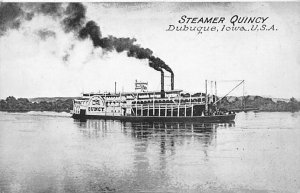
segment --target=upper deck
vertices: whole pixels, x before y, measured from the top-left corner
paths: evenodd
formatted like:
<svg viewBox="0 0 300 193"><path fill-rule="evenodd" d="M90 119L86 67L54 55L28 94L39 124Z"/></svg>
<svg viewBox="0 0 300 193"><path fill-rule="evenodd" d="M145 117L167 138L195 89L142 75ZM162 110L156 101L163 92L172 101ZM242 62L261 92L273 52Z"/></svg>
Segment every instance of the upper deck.
<svg viewBox="0 0 300 193"><path fill-rule="evenodd" d="M81 100L88 100L90 97L95 96L100 96L107 100L107 101L114 100L136 100L140 101L155 100L160 100L164 101L171 100L177 100L180 98L186 100L193 100L201 98L205 98L205 93L185 94L181 92L184 90L170 90L168 91L164 91L165 97L161 97L161 91L157 91L137 92L132 92L112 93L108 92L100 93L101 92L95 93L94 92L88 93L83 93L82 96Z"/></svg>

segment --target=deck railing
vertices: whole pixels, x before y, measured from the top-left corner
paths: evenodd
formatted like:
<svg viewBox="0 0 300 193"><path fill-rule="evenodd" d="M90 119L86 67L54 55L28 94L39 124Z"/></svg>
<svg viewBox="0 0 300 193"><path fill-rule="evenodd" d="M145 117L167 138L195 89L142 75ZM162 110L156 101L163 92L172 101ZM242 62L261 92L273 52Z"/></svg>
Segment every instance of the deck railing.
<svg viewBox="0 0 300 193"><path fill-rule="evenodd" d="M134 104L136 105L132 105L131 114L133 116L151 116L168 117L174 117L191 116L191 117L195 116L195 105L193 104L162 104L146 105Z"/></svg>

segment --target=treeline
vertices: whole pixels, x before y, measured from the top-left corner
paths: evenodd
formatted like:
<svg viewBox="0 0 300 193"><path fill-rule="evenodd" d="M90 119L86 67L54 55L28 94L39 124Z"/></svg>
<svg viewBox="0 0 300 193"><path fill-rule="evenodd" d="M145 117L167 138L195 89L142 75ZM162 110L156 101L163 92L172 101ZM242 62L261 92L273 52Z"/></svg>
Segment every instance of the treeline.
<svg viewBox="0 0 300 193"><path fill-rule="evenodd" d="M228 109L242 109L243 107L250 108L256 108L261 111L273 111L284 112L282 111L291 112L295 112L300 110L300 102L295 99L296 98L292 98L287 102L283 101L279 101L275 102L270 98L266 98L259 96L247 96L243 98L241 97L230 97L222 99L221 104L220 102L220 107Z"/></svg>
<svg viewBox="0 0 300 193"><path fill-rule="evenodd" d="M73 104L73 100L71 99L62 100L58 100L50 102L45 101L37 102L31 102L26 98L19 98L17 99L11 95L4 100L0 100L0 111L20 112L33 111L48 111L65 112L69 112L72 108Z"/></svg>
<svg viewBox="0 0 300 193"><path fill-rule="evenodd" d="M266 98L258 96L247 96L243 98L241 97L228 97L221 100L218 107L231 110L232 109L243 109L244 107L249 108L256 108L261 111L280 111L295 112L300 110L300 102L293 98L286 102L284 101L279 101L275 102L270 98ZM69 98L53 100L50 100L51 98L47 101L33 102L25 98L20 98L16 99L14 96L9 96L4 100L0 100L0 111L15 111L19 112L34 111L49 111L64 112L68 112L72 109L73 103L73 98Z"/></svg>

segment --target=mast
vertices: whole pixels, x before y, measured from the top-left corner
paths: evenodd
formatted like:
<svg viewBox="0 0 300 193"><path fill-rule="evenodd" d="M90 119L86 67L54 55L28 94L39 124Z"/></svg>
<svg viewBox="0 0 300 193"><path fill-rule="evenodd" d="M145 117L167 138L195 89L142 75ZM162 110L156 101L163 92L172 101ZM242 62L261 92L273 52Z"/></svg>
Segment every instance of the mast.
<svg viewBox="0 0 300 193"><path fill-rule="evenodd" d="M207 94L207 80L205 80L205 111L209 110L208 109L207 102L208 99Z"/></svg>
<svg viewBox="0 0 300 193"><path fill-rule="evenodd" d="M243 92L242 105L242 109L245 109L245 82L243 79Z"/></svg>
<svg viewBox="0 0 300 193"><path fill-rule="evenodd" d="M234 90L242 84L244 84L244 80L240 80L242 81L232 89L224 96L218 100L213 104L215 104L220 101L227 96Z"/></svg>
<svg viewBox="0 0 300 193"><path fill-rule="evenodd" d="M215 101L217 101L217 81L215 81ZM217 104L216 103L216 105L217 105Z"/></svg>
<svg viewBox="0 0 300 193"><path fill-rule="evenodd" d="M211 100L213 100L213 81L210 81L210 96L211 94L210 99Z"/></svg>

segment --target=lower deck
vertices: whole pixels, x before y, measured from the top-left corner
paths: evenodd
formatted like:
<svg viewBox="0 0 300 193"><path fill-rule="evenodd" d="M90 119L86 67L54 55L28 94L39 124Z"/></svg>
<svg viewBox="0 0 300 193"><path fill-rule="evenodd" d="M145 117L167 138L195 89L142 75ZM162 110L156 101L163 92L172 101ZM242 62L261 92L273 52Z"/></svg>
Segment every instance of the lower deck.
<svg viewBox="0 0 300 193"><path fill-rule="evenodd" d="M148 105L142 105L138 106L134 105L131 109L131 113L129 113L133 116L143 116L168 117L184 117L203 116L205 111L205 106L203 105L186 104L184 105L170 104L172 105L165 104L163 105L152 105L154 106Z"/></svg>

